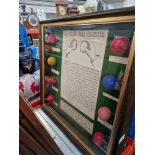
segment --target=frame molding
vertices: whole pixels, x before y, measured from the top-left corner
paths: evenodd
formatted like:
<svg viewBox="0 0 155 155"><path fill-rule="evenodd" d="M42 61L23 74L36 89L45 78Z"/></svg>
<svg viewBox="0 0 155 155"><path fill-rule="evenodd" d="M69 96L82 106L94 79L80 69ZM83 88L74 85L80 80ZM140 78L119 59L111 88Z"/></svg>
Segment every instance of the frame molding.
<svg viewBox="0 0 155 155"><path fill-rule="evenodd" d="M40 69L41 77L41 101L45 110L51 118L53 118L72 138L75 141L88 153L86 154L93 154L91 150L86 146L85 147L83 143L77 135L75 135L61 119L49 109L47 105L44 104L45 100L44 99L44 55L43 28L47 26L67 26L92 25L96 25L114 23L122 23L133 22L135 21L134 10L135 9L129 9L128 11L124 11L124 15L122 10L121 12L115 10L112 12L99 13L81 16L70 17L66 18L55 19L50 21L45 21L40 23L40 50L41 70ZM120 114L122 107L124 94L125 94L126 87L132 63L135 51L135 46L134 41L135 43L134 35L133 37L130 52L123 80L123 83L121 88L120 93L118 104L113 124L113 129L111 133L110 139L107 152L107 155L111 155L113 149L114 143L114 142L118 128L119 122L121 116Z"/></svg>

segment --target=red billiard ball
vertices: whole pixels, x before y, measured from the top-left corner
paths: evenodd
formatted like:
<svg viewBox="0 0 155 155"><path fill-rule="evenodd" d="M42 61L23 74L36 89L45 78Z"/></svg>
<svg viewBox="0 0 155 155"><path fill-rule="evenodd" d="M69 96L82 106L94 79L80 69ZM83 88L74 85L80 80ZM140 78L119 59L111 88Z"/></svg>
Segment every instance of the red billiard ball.
<svg viewBox="0 0 155 155"><path fill-rule="evenodd" d="M119 37L114 38L111 43L111 49L113 53L120 55L124 54L128 49L129 47L129 41L126 37L122 36L117 36Z"/></svg>
<svg viewBox="0 0 155 155"><path fill-rule="evenodd" d="M57 79L54 77L47 77L46 80L45 80L48 85L53 85L57 83Z"/></svg>
<svg viewBox="0 0 155 155"><path fill-rule="evenodd" d="M111 116L111 112L109 108L104 106L102 107L100 107L98 111L98 117L103 121L108 121L109 120Z"/></svg>
<svg viewBox="0 0 155 155"><path fill-rule="evenodd" d="M48 103L53 103L55 101L55 97L52 95L48 95L46 99Z"/></svg>
<svg viewBox="0 0 155 155"><path fill-rule="evenodd" d="M104 134L100 131L98 131L94 133L93 137L93 141L96 145L100 145L100 146L104 144L105 138Z"/></svg>

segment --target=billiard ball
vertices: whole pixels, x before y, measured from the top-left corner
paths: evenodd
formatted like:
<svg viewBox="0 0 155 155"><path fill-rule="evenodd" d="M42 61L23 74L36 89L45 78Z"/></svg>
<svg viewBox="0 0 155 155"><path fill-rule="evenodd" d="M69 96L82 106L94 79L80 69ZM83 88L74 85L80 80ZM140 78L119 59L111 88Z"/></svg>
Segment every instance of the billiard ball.
<svg viewBox="0 0 155 155"><path fill-rule="evenodd" d="M116 85L117 87L118 82L117 78L113 75L108 75L104 77L102 81L102 83L103 87L107 89L108 90L115 90Z"/></svg>
<svg viewBox="0 0 155 155"><path fill-rule="evenodd" d="M48 38L48 43L55 44L57 40L56 37L56 35L54 34L49 34L47 38Z"/></svg>
<svg viewBox="0 0 155 155"><path fill-rule="evenodd" d="M53 85L57 83L57 79L54 77L46 77L45 82L46 80L46 84L51 85Z"/></svg>
<svg viewBox="0 0 155 155"><path fill-rule="evenodd" d="M55 97L52 95L48 95L46 99L47 102L49 103L53 103L55 101Z"/></svg>
<svg viewBox="0 0 155 155"><path fill-rule="evenodd" d="M98 110L98 117L103 121L108 121L110 119L111 115L111 111L108 107L104 106L102 108L101 106Z"/></svg>
<svg viewBox="0 0 155 155"><path fill-rule="evenodd" d="M98 131L94 133L93 137L93 141L95 144L100 146L104 144L105 138L104 134L100 131Z"/></svg>
<svg viewBox="0 0 155 155"><path fill-rule="evenodd" d="M52 56L47 59L47 63L51 66L57 65L56 64L56 58Z"/></svg>
<svg viewBox="0 0 155 155"><path fill-rule="evenodd" d="M110 45L111 49L111 51L116 54L121 55L123 54L128 50L129 46L129 41L126 37L122 36L117 36L119 37L114 38L111 43L111 47Z"/></svg>

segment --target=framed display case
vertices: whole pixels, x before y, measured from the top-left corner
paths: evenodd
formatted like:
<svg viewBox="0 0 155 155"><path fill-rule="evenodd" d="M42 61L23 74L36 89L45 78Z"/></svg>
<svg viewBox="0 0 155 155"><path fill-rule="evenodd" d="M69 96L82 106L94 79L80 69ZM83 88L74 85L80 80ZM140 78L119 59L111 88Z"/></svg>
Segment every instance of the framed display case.
<svg viewBox="0 0 155 155"><path fill-rule="evenodd" d="M121 114L124 102L123 101L127 87L128 79L134 56L134 28L135 30L134 8L128 8L124 9L114 10L103 12L55 19L48 21L44 21L40 22L40 49L41 71L41 100L44 111L56 122L72 140L76 144L83 150L84 154L112 154L114 143L118 129L119 122L122 116Z"/></svg>

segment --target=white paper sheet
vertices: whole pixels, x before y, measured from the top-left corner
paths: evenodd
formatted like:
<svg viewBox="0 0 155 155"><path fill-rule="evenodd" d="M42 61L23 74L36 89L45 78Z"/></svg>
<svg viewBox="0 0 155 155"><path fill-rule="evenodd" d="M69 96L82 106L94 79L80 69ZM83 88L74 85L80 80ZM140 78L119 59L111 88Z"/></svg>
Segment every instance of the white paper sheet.
<svg viewBox="0 0 155 155"><path fill-rule="evenodd" d="M99 85L101 74L106 45L107 42L108 30L87 30L89 31L81 30L73 30L69 31L64 31L63 33L63 37L62 60L61 83L61 97L67 101L69 103L85 114L93 120L95 115L96 105L98 94Z"/></svg>

